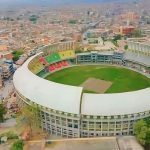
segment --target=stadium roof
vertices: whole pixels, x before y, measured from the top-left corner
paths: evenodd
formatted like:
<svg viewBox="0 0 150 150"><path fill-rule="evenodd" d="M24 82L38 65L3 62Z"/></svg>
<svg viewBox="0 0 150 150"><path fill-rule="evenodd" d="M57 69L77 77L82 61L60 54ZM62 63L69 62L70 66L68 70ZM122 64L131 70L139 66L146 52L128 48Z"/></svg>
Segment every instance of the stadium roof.
<svg viewBox="0 0 150 150"><path fill-rule="evenodd" d="M93 53L96 54L94 53L101 55L113 55L114 52L112 51L99 52L97 51L92 51L90 52L79 53L76 55L89 55Z"/></svg>
<svg viewBox="0 0 150 150"><path fill-rule="evenodd" d="M145 65L149 67L150 67L150 57L148 56L147 56L140 54L130 52L126 52L124 58L124 59L129 60L140 63L141 64Z"/></svg>
<svg viewBox="0 0 150 150"><path fill-rule="evenodd" d="M13 79L14 85L18 92L22 94L25 97L31 100L36 103L49 108L65 112L77 114L80 114L80 105L81 107L81 114L88 115L108 116L115 115L120 115L137 113L146 111L150 110L150 88L145 89L137 91L120 93L106 94L92 94L84 93L81 100L82 91L82 87L78 87L60 84L49 81L39 77L31 72L28 68L28 63L36 56L33 56L24 63L15 73Z"/></svg>
<svg viewBox="0 0 150 150"><path fill-rule="evenodd" d="M88 93L83 94L81 111L82 109L81 113L85 115L98 115L104 116L119 115L132 114L146 111L150 110L150 88L146 88L148 89L145 89L137 91L120 93L108 94L86 94Z"/></svg>
<svg viewBox="0 0 150 150"><path fill-rule="evenodd" d="M80 110L80 100L82 91L82 87L78 87L65 85L52 82L41 78L31 72L28 68L28 63L36 56L33 56L28 60L15 72L13 80L15 88L17 89L17 91L27 98L38 104L42 105L42 106L65 112L73 113L75 114L79 114Z"/></svg>

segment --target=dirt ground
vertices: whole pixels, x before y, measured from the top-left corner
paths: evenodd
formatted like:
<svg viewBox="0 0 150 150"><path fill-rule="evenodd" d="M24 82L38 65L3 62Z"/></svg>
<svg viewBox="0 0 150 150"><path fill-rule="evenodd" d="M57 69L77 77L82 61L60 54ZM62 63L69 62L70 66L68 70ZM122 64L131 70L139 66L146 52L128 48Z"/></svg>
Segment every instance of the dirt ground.
<svg viewBox="0 0 150 150"><path fill-rule="evenodd" d="M112 82L108 81L106 81L98 79L92 78L87 79L84 83L83 82L80 86L84 88L84 90L91 91L92 91L96 93L104 93L108 90L106 89L109 89L112 84Z"/></svg>

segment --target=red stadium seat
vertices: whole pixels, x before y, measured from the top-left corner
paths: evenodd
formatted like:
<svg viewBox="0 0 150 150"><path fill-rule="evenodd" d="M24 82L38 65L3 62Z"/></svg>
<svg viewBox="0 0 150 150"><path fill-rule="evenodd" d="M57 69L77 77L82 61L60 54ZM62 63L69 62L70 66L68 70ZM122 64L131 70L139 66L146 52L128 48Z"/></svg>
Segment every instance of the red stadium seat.
<svg viewBox="0 0 150 150"><path fill-rule="evenodd" d="M57 63L54 64L55 68L57 68L58 70L59 67Z"/></svg>
<svg viewBox="0 0 150 150"><path fill-rule="evenodd" d="M48 71L52 72L59 69L63 67L69 66L68 62L66 61L62 61L57 63L52 64L48 67Z"/></svg>
<svg viewBox="0 0 150 150"><path fill-rule="evenodd" d="M61 62L58 63L59 68L63 67L62 66Z"/></svg>
<svg viewBox="0 0 150 150"><path fill-rule="evenodd" d="M51 64L48 68L49 71L51 72L55 70L55 69Z"/></svg>
<svg viewBox="0 0 150 150"><path fill-rule="evenodd" d="M45 57L40 57L39 60L40 63L44 65L48 64L47 63L45 59L43 58Z"/></svg>
<svg viewBox="0 0 150 150"><path fill-rule="evenodd" d="M66 61L62 61L62 65L66 67L67 66L69 66L68 62Z"/></svg>

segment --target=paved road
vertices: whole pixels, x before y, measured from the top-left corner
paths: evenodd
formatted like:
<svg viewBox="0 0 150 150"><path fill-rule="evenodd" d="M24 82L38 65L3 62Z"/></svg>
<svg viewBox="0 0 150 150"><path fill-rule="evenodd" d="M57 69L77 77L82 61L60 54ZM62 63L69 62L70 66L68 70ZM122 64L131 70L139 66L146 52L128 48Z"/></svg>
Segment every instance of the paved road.
<svg viewBox="0 0 150 150"><path fill-rule="evenodd" d="M76 141L70 141L66 142L68 141L60 142L51 142L53 143L49 145L51 146L48 146L44 149L47 150L61 150L59 149L64 150L119 150L119 149L115 140L115 139L99 140L94 140L90 139L92 140Z"/></svg>
<svg viewBox="0 0 150 150"><path fill-rule="evenodd" d="M13 118L7 120L3 123L0 123L0 129L3 128L13 127L16 126L17 123L15 119Z"/></svg>
<svg viewBox="0 0 150 150"><path fill-rule="evenodd" d="M79 139L73 139L66 141L68 140L60 140L52 142L46 149L47 150L81 150L144 150L144 148L139 144L134 136L121 136L116 138L114 137L105 137L97 138Z"/></svg>
<svg viewBox="0 0 150 150"><path fill-rule="evenodd" d="M118 137L117 139L120 150L144 150L144 148L137 142L135 137L131 136L121 136L123 137Z"/></svg>
<svg viewBox="0 0 150 150"><path fill-rule="evenodd" d="M10 144L1 144L0 146L0 150L10 150Z"/></svg>
<svg viewBox="0 0 150 150"><path fill-rule="evenodd" d="M35 142L26 142L24 148L24 150L45 150L44 146L45 148L45 141L41 141L37 142L33 143Z"/></svg>
<svg viewBox="0 0 150 150"><path fill-rule="evenodd" d="M0 91L0 96L1 100L3 97L4 99L8 97L9 97L9 95L14 89L12 80L8 81L10 80L8 80L4 82L4 86Z"/></svg>
<svg viewBox="0 0 150 150"><path fill-rule="evenodd" d="M63 139L55 140L51 140L51 142L48 146L48 143L44 149L41 148L40 150L119 150L119 148L117 144L116 139L115 137L105 137L101 138L84 138L68 139ZM32 141L28 142L28 149L31 150L35 150L34 147L35 146L37 147L35 148L40 148L40 145L41 141Z"/></svg>
<svg viewBox="0 0 150 150"><path fill-rule="evenodd" d="M109 137L91 138L84 138L68 139L50 140L51 141L49 145L48 143L45 148L46 149L43 149L41 148L42 144L42 141L32 141L28 142L28 149L31 150L35 150L35 148L38 150L144 150L142 146L137 142L135 137L133 136L120 136L118 137ZM40 147L41 149L39 149Z"/></svg>

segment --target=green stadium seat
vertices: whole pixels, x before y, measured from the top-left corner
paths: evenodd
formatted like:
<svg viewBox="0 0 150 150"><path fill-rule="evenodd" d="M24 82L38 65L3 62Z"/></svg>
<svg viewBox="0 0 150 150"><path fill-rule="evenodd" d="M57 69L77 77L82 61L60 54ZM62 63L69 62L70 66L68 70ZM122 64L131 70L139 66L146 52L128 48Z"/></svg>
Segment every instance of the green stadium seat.
<svg viewBox="0 0 150 150"><path fill-rule="evenodd" d="M47 64L52 64L53 63L61 60L61 59L58 53L53 53L45 57L45 60L49 63Z"/></svg>

